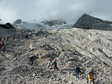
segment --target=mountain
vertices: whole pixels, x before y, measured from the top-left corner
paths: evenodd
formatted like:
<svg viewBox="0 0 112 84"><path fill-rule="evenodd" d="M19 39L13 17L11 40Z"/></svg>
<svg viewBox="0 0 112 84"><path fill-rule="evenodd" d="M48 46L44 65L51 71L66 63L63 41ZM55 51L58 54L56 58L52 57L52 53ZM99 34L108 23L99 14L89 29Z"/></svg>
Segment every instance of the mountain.
<svg viewBox="0 0 112 84"><path fill-rule="evenodd" d="M14 25L22 23L22 20L21 19L18 19L13 23Z"/></svg>
<svg viewBox="0 0 112 84"><path fill-rule="evenodd" d="M86 29L92 29L105 30L112 30L112 27L104 21L98 18L96 18L86 14L82 15L74 25L73 27L81 28Z"/></svg>
<svg viewBox="0 0 112 84"><path fill-rule="evenodd" d="M14 27L11 23L7 23L5 24L0 24L0 27L6 29L14 29Z"/></svg>

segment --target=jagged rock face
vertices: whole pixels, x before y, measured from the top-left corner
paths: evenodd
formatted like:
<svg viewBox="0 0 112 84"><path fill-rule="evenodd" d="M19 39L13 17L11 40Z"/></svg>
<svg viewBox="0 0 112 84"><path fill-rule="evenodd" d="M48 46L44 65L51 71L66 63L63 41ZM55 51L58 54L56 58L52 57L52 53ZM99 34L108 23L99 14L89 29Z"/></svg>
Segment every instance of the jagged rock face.
<svg viewBox="0 0 112 84"><path fill-rule="evenodd" d="M0 27L6 29L14 29L13 25L9 23L5 23L7 24L0 24Z"/></svg>
<svg viewBox="0 0 112 84"><path fill-rule="evenodd" d="M22 20L21 19L17 19L13 24L18 24L22 23Z"/></svg>
<svg viewBox="0 0 112 84"><path fill-rule="evenodd" d="M86 14L85 14L83 15L82 15L74 25L73 27L76 27L86 29L93 29L106 30L111 30L111 27L106 23L102 20L98 18L96 18Z"/></svg>
<svg viewBox="0 0 112 84"><path fill-rule="evenodd" d="M64 21L55 20L51 20L49 21L42 21L41 23L45 24L43 25L53 26L65 24L67 23Z"/></svg>

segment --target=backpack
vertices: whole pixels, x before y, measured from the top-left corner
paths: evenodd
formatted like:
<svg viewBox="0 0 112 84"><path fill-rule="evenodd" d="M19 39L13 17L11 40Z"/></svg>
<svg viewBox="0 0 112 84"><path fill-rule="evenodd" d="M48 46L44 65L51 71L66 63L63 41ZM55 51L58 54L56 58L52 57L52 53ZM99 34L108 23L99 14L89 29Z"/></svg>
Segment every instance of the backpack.
<svg viewBox="0 0 112 84"><path fill-rule="evenodd" d="M93 76L92 72L89 72L88 77L89 82L90 81L93 81Z"/></svg>

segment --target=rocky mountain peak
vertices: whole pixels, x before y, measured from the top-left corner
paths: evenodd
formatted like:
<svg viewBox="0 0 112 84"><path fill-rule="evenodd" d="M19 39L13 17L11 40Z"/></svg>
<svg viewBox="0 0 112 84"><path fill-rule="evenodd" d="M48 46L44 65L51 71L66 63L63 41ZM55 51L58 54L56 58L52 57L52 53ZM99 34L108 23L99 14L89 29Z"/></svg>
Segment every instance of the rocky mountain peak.
<svg viewBox="0 0 112 84"><path fill-rule="evenodd" d="M15 28L11 23L7 23L5 24L0 24L0 28L9 29L15 29Z"/></svg>
<svg viewBox="0 0 112 84"><path fill-rule="evenodd" d="M18 24L22 23L22 20L21 19L17 19L13 24Z"/></svg>
<svg viewBox="0 0 112 84"><path fill-rule="evenodd" d="M83 14L74 25L73 27L76 27L86 29L93 29L106 30L111 30L110 24L109 26L107 23L106 23L101 19L91 16L87 14Z"/></svg>

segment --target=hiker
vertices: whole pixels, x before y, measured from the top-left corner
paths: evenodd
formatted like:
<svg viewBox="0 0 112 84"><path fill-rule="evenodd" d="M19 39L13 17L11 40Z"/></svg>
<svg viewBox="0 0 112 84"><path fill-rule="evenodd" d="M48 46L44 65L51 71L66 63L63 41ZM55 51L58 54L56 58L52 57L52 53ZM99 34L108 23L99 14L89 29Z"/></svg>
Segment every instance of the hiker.
<svg viewBox="0 0 112 84"><path fill-rule="evenodd" d="M48 36L49 35L44 36L47 38Z"/></svg>
<svg viewBox="0 0 112 84"><path fill-rule="evenodd" d="M18 40L20 38L19 34L18 36Z"/></svg>
<svg viewBox="0 0 112 84"><path fill-rule="evenodd" d="M6 49L4 45L1 50L1 54L5 56L6 52Z"/></svg>
<svg viewBox="0 0 112 84"><path fill-rule="evenodd" d="M33 56L28 59L31 61L31 65L32 65L34 61L37 57L35 56Z"/></svg>
<svg viewBox="0 0 112 84"><path fill-rule="evenodd" d="M9 37L7 37L7 42L9 39Z"/></svg>
<svg viewBox="0 0 112 84"><path fill-rule="evenodd" d="M15 40L15 36L14 37L13 35L12 40Z"/></svg>
<svg viewBox="0 0 112 84"><path fill-rule="evenodd" d="M2 41L2 37L0 35L0 41Z"/></svg>
<svg viewBox="0 0 112 84"><path fill-rule="evenodd" d="M25 35L25 37L27 40L29 36L27 35Z"/></svg>
<svg viewBox="0 0 112 84"><path fill-rule="evenodd" d="M94 84L93 71L92 69L91 69L88 74L87 80L87 84L89 81L89 84Z"/></svg>
<svg viewBox="0 0 112 84"><path fill-rule="evenodd" d="M94 84L93 81L93 73L91 72L89 72L87 80L87 84L89 81L89 84Z"/></svg>
<svg viewBox="0 0 112 84"><path fill-rule="evenodd" d="M4 38L4 42L6 40L5 36Z"/></svg>
<svg viewBox="0 0 112 84"><path fill-rule="evenodd" d="M77 65L75 70L76 74L76 76L79 80L79 74L81 71L79 66Z"/></svg>
<svg viewBox="0 0 112 84"><path fill-rule="evenodd" d="M0 43L0 51L4 45L4 43Z"/></svg>
<svg viewBox="0 0 112 84"><path fill-rule="evenodd" d="M0 43L0 53L4 55L5 55L5 47L4 43Z"/></svg>
<svg viewBox="0 0 112 84"><path fill-rule="evenodd" d="M54 70L57 69L58 71L57 62L55 59L54 62L51 64L54 65Z"/></svg>

